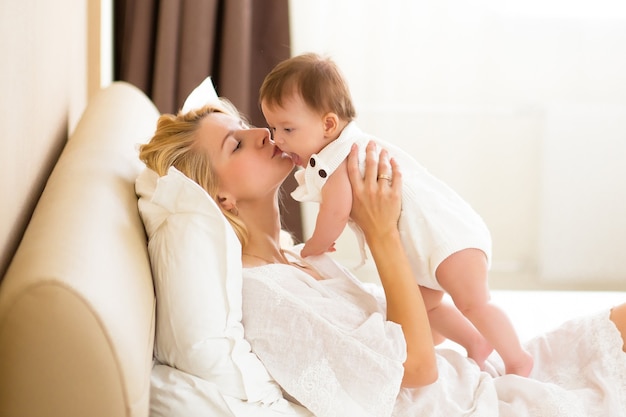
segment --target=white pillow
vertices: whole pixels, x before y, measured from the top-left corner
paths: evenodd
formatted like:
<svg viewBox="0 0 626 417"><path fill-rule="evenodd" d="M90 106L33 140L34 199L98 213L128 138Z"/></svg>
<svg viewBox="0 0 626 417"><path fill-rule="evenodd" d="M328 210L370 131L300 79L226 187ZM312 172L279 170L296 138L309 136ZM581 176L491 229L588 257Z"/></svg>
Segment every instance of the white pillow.
<svg viewBox="0 0 626 417"><path fill-rule="evenodd" d="M215 383L223 394L243 400L270 404L282 398L281 391L251 349L243 334L241 297L242 279L241 246L232 228L219 209L216 202L196 183L173 167L160 179L155 172L146 168L136 180L136 191L139 197L139 209L148 235L150 256L157 300L155 357L160 362Z"/></svg>
<svg viewBox="0 0 626 417"><path fill-rule="evenodd" d="M209 103L219 103L219 98L214 88L211 77L209 76L198 85L189 95L186 99L181 110L184 113L194 109L198 109Z"/></svg>

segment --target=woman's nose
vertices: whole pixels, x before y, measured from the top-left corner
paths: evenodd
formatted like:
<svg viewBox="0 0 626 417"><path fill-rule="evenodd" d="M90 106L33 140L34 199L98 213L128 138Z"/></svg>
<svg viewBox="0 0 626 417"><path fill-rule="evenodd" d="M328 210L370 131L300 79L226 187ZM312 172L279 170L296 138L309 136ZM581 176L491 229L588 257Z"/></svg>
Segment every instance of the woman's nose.
<svg viewBox="0 0 626 417"><path fill-rule="evenodd" d="M263 146L269 143L271 135L267 128L253 128L248 130L249 135L259 146Z"/></svg>

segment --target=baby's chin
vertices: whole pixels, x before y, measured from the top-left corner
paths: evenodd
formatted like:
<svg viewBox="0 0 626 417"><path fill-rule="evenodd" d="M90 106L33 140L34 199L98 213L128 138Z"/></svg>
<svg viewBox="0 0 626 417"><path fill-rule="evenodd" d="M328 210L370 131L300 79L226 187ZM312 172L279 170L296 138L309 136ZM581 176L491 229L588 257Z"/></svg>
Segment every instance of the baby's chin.
<svg viewBox="0 0 626 417"><path fill-rule="evenodd" d="M300 157L300 156L294 153L288 153L288 156L291 158L295 165L300 166L304 166Z"/></svg>

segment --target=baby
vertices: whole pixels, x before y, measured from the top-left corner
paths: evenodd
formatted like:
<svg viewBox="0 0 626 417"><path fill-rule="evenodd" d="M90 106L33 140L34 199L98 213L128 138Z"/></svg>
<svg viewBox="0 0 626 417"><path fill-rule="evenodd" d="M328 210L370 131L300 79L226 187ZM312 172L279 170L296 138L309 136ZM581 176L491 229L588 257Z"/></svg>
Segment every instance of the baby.
<svg viewBox="0 0 626 417"><path fill-rule="evenodd" d="M480 216L452 189L432 175L413 158L399 148L363 133L354 122L356 115L347 83L332 60L313 54L303 54L279 63L267 76L260 89L260 104L276 145L291 156L296 165L304 167L295 173L298 186L291 196L299 201L314 201L320 203L314 231L303 247L301 256L306 257L334 250L334 243L349 222L352 200L352 194L347 172L346 159L354 142L359 145L360 160L364 159L365 144L372 139L399 163L403 176L402 212L398 225L428 312L434 339L438 343L447 337L463 346L469 356L481 367L494 348L504 361L506 373L529 376L534 360L522 347L511 323L503 311L491 303L487 280L491 251L490 233ZM454 300L454 306L442 301L445 291ZM389 177L379 175L379 180L392 181Z"/></svg>

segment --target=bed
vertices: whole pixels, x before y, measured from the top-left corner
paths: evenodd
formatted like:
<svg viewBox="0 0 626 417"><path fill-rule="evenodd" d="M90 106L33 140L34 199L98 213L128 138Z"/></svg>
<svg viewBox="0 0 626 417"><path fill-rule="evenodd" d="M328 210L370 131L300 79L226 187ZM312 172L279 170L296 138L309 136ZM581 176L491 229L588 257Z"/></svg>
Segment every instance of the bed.
<svg viewBox="0 0 626 417"><path fill-rule="evenodd" d="M265 398L276 394L268 377L249 349L241 326L240 269L237 244L221 220L193 206L212 226L199 232L207 234L216 257L188 274L199 272L215 274L211 288L191 285L174 287L163 279L167 270L149 261L164 248L156 243L157 230L167 230L163 222L179 209L162 200L159 206L150 205L161 186L185 192L196 192L175 173L160 184L137 160L137 145L150 139L159 113L147 97L131 84L115 82L97 95L88 106L52 172L19 247L0 286L0 416L134 416L312 416L310 412L287 399L266 402ZM494 291L494 299L506 308L523 340L552 327L565 319L626 301L626 292L527 291ZM195 329L181 335L179 326ZM207 235L195 236L189 239L207 239ZM204 370L193 369L200 362Z"/></svg>

